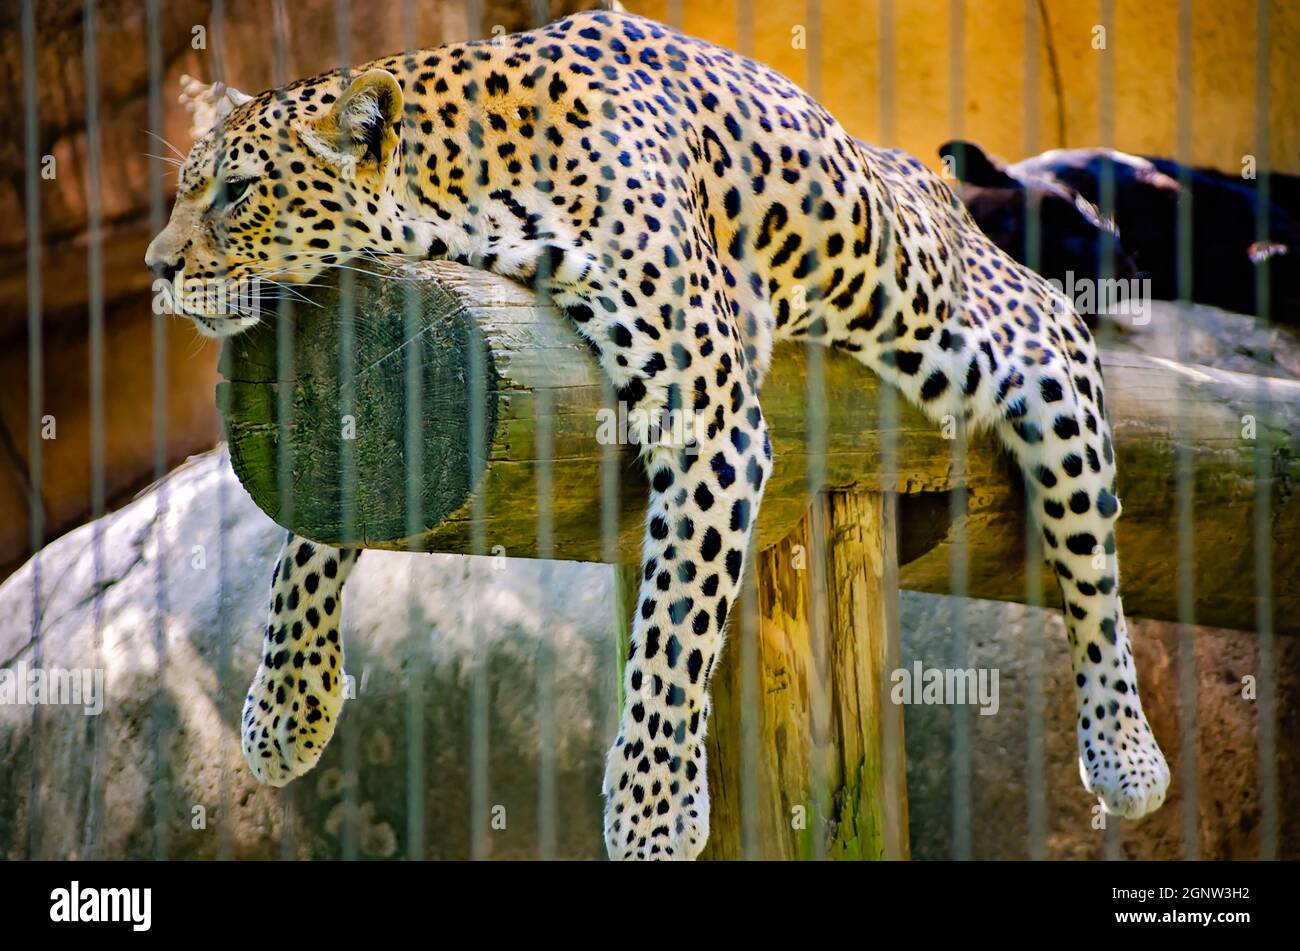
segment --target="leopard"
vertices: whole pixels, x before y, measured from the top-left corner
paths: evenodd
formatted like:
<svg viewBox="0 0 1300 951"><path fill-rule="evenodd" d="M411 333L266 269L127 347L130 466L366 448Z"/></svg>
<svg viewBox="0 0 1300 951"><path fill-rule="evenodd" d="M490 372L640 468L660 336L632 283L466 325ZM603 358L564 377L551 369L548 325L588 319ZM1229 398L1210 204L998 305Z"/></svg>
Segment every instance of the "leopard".
<svg viewBox="0 0 1300 951"><path fill-rule="evenodd" d="M940 176L907 152L860 143L794 82L753 59L630 13L591 10L528 31L403 53L296 81L256 96L192 83L186 93L211 124L184 158L171 217L146 251L154 275L217 281L261 280L290 291L362 258L458 261L531 286L560 308L623 403L646 420L687 408L702 422L690 448L648 430L633 436L649 489L618 727L603 770L603 838L610 859L683 860L698 858L709 836L710 807L705 740L711 712L709 689L741 585L774 455L760 396L777 341L794 341L848 353L932 419L992 432L1018 467L1045 561L1058 579L1076 695L1078 763L1084 787L1107 813L1138 820L1163 804L1171 774L1143 710L1121 596L1115 525L1121 510L1099 347L1069 298L991 244ZM312 769L330 741L343 707L342 590L361 552L289 535L274 566L261 661L244 706L240 730L244 755L255 778L277 788ZM268 319L260 310L217 310L199 302L180 309L204 335L224 339Z"/></svg>

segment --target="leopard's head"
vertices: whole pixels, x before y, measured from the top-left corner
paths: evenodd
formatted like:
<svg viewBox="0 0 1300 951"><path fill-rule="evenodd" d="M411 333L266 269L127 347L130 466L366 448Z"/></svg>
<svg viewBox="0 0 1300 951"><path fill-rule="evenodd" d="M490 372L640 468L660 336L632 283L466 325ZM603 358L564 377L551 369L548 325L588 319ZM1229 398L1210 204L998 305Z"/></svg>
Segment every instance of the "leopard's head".
<svg viewBox="0 0 1300 951"><path fill-rule="evenodd" d="M351 78L337 71L251 97L220 87L202 87L204 94L217 90L202 107L191 106L200 136L180 167L176 200L167 226L153 239L146 253L146 265L155 273L155 299L165 293L164 308L191 318L203 334L220 338L253 326L279 300L300 294L293 286L308 283L326 270L366 254L409 254L419 244L410 225L403 222L392 184L400 154L403 95L396 78L384 69L371 69ZM203 133L205 118L212 126Z"/></svg>

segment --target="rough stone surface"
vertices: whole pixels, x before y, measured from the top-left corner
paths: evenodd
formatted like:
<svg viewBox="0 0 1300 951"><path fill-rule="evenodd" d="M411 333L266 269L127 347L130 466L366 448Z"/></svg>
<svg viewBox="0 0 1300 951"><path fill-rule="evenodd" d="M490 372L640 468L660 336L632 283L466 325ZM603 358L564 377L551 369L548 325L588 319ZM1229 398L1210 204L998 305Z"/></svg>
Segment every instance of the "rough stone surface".
<svg viewBox="0 0 1300 951"><path fill-rule="evenodd" d="M1146 316L1117 316L1107 321L1099 335L1106 344L1154 357L1160 357L1184 364L1199 364L1241 373L1288 378L1300 378L1300 334L1293 327L1271 324L1251 316L1193 303L1150 300Z"/></svg>
<svg viewBox="0 0 1300 951"><path fill-rule="evenodd" d="M1179 636L1176 624L1129 618L1143 706L1174 774L1169 797L1161 809L1137 824L1105 816L1109 830L1094 828L1099 816L1080 784L1074 730L1074 693L1060 612L989 601L968 601L902 593L903 664L997 669L1000 705L996 715L984 716L969 707L971 858L1022 859L1031 857L1028 765L1031 743L1042 753L1045 806L1042 844L1049 859L1182 859L1188 852L1183 829L1188 801L1188 750L1181 741L1183 707L1179 694ZM1197 793L1190 845L1206 860L1260 858L1260 762L1257 702L1243 698L1243 677L1259 675L1258 638L1252 633L1195 626L1192 637L1195 670L1193 739ZM954 855L952 778L956 761L952 707L912 705L905 715L912 855L917 858L950 858ZM1277 702L1274 762L1278 773L1279 857L1300 857L1300 709L1300 643L1291 637L1275 640ZM1040 695L1044 720L1038 741L1031 741L1029 712ZM969 631L964 654L954 652L953 629ZM1041 645L1041 678L1034 678L1035 644Z"/></svg>
<svg viewBox="0 0 1300 951"><path fill-rule="evenodd" d="M614 645L608 568L486 558L368 552L350 580L345 599L346 664L358 691L319 767L283 792L256 784L243 761L236 731L243 696L256 665L268 578L284 533L257 509L239 486L222 451L194 458L132 504L55 542L0 586L0 667L33 662L33 583L39 573L42 666L102 668L108 702L98 718L68 706L0 706L0 856L39 857L331 858L468 857L475 839L492 859L539 855L539 688L552 696L555 854L568 858L601 856L599 792L604 748L614 721ZM478 837L471 827L471 730L475 683L485 685L487 787ZM32 784L37 791L36 847L29 852ZM423 849L408 829L409 816L423 817ZM547 592L563 593L566 609L549 611ZM40 742L33 744L32 712L40 711ZM201 805L207 828L192 828ZM548 646L553 662L538 666Z"/></svg>

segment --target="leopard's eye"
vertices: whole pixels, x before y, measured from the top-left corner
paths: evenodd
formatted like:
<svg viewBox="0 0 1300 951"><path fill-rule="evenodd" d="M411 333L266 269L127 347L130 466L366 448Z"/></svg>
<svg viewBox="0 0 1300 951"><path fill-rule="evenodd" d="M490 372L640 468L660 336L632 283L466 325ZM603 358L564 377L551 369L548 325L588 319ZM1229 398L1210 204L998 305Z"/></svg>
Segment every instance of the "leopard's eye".
<svg viewBox="0 0 1300 951"><path fill-rule="evenodd" d="M238 203L248 192L253 180L249 178L243 179L227 179L224 183L221 196L221 202L224 207L228 208Z"/></svg>

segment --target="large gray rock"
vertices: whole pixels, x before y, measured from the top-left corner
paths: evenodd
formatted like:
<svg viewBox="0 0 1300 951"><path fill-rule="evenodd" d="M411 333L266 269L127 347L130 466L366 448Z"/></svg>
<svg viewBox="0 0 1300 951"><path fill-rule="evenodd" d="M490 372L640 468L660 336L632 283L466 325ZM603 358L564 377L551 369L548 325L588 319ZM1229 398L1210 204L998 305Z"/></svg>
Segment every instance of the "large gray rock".
<svg viewBox="0 0 1300 951"><path fill-rule="evenodd" d="M39 631L41 667L101 669L107 698L100 716L85 716L80 707L0 705L0 855L7 857L372 857L526 857L538 854L542 688L550 693L554 818L549 834L559 857L602 856L599 795L603 755L616 720L611 571L598 566L370 551L361 560L344 596L348 671L358 691L319 767L284 791L258 785L244 765L236 730L243 698L257 662L268 581L284 533L255 507L233 476L223 451L194 458L122 510L57 540L0 587L0 668L36 663L33 631ZM485 791L474 810L472 738L477 684L484 739Z"/></svg>
<svg viewBox="0 0 1300 951"><path fill-rule="evenodd" d="M1260 703L1244 691L1243 677L1261 678L1259 639L1254 633L1203 627L1192 627L1193 710L1183 704L1179 687L1180 653L1178 624L1130 618L1129 623L1144 709L1169 762L1174 780L1163 808L1136 824L1106 816L1108 830L1097 828L1096 801L1084 792L1079 777L1074 726L1074 692L1061 613L990 601L961 600L902 593L903 661L907 665L975 667L998 671L999 705L996 714L982 717L975 707L966 707L966 756L955 741L954 706L910 705L905 712L910 831L913 857L942 859L955 856L953 776L969 768L970 856L979 859L1031 858L1031 798L1041 795L1041 847L1046 858L1181 859L1190 849L1205 859L1249 859L1264 855L1262 765L1269 764L1277 771L1277 857L1300 858L1300 683L1300 640L1279 637L1273 644L1277 702L1272 749L1260 748ZM1042 787L1036 794L1028 786L1031 749L1042 759ZM1184 715L1189 717L1191 744L1183 743Z"/></svg>
<svg viewBox="0 0 1300 951"><path fill-rule="evenodd" d="M1184 363L1261 376L1300 378L1300 334L1293 327L1268 323L1251 316L1194 303L1151 300L1144 322L1133 316L1120 316L1100 327L1097 334L1107 346Z"/></svg>

